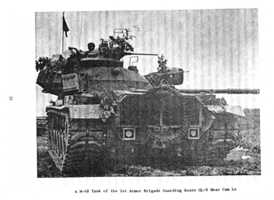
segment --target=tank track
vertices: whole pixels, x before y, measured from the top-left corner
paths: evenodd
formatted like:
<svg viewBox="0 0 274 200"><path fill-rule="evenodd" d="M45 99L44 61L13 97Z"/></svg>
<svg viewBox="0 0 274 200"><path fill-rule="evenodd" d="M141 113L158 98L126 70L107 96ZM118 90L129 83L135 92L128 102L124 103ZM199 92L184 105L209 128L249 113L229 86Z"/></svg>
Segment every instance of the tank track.
<svg viewBox="0 0 274 200"><path fill-rule="evenodd" d="M101 143L92 135L88 131L84 131L70 130L70 121L68 112L61 110L49 110L48 113L49 123L48 140L49 154L56 166L62 174L63 176L70 177L97 176L104 175L103 164L103 147Z"/></svg>

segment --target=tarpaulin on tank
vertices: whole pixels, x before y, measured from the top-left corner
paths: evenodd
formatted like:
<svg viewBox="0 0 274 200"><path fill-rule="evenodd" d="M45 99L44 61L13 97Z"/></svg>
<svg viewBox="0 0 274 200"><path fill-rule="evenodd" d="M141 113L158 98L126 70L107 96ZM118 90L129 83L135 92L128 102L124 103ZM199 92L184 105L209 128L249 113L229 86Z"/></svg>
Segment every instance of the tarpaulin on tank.
<svg viewBox="0 0 274 200"><path fill-rule="evenodd" d="M235 106L227 105L223 106L217 105L206 105L207 109L214 113L228 113L236 115L243 117L245 117L245 115L241 107L242 106Z"/></svg>
<svg viewBox="0 0 274 200"><path fill-rule="evenodd" d="M71 105L69 106L69 110L70 118L85 119L89 118L92 119L100 119L102 114L103 109L101 108L99 104L95 104L93 105Z"/></svg>
<svg viewBox="0 0 274 200"><path fill-rule="evenodd" d="M103 110L100 105L101 104L93 104L89 105L75 105L57 106L48 106L47 109L48 111L49 109L58 110L69 109L69 114L70 118L75 119L100 119L102 115L103 111Z"/></svg>

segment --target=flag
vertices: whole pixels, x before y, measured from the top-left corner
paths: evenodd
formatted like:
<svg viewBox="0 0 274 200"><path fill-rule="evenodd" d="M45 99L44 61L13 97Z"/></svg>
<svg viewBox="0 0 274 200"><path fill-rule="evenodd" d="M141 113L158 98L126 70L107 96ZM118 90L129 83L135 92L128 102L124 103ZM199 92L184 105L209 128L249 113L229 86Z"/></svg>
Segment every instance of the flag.
<svg viewBox="0 0 274 200"><path fill-rule="evenodd" d="M64 31L66 38L68 36L67 33L69 30L69 28L66 22L64 15L63 16L63 33Z"/></svg>

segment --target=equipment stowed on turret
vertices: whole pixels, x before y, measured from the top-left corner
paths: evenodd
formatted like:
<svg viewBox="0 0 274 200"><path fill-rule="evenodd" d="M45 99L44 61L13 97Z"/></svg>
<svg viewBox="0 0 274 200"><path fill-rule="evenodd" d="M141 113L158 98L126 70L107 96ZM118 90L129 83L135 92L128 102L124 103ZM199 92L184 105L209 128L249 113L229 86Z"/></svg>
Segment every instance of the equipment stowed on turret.
<svg viewBox="0 0 274 200"><path fill-rule="evenodd" d="M167 61L164 57L163 55L162 55L158 57L158 72L154 72L147 75L145 75L145 78L155 87L162 85L180 85L183 83L184 77L184 73L187 72L180 68L174 68L168 69L167 65Z"/></svg>
<svg viewBox="0 0 274 200"><path fill-rule="evenodd" d="M48 151L58 169L66 176L83 176L102 175L108 170L112 170L122 165L135 164L147 165L159 167L164 166L181 167L190 163L194 165L207 164L223 159L229 151L234 147L238 132L237 125L237 118L243 115L240 109L236 110L227 105L226 100L217 98L212 92L203 91L202 93L176 89L174 85L183 83L184 69L167 69L164 56L158 57L158 72L143 77L138 72L137 66L132 62L127 69L123 67L124 63L120 59L127 55L147 55L158 56L154 54L135 53L129 41L132 37L127 29L117 29L108 40L102 39L97 49L94 44L89 42L88 51L82 51L71 47L64 55L56 55L51 58L39 58L36 62L36 68L39 72L37 84L41 86L45 92L57 95L58 99L54 104L46 108L48 125Z"/></svg>

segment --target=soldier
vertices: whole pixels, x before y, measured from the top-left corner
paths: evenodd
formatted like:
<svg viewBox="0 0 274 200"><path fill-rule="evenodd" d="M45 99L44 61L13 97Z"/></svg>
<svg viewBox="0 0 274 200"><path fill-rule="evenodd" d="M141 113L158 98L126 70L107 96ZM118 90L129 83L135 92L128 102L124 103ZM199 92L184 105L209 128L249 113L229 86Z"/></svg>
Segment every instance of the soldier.
<svg viewBox="0 0 274 200"><path fill-rule="evenodd" d="M98 55L98 51L96 50L95 49L95 44L93 42L89 42L91 43L88 43L88 51L85 52L85 56L90 57L95 57Z"/></svg>
<svg viewBox="0 0 274 200"><path fill-rule="evenodd" d="M101 43L100 43L98 48L99 50L100 55L102 55L104 57L108 57L109 55L109 45L108 41L104 40L105 39L100 39Z"/></svg>
<svg viewBox="0 0 274 200"><path fill-rule="evenodd" d="M90 52L94 51L95 47L95 44L93 42L89 42L91 43L88 43L88 52Z"/></svg>
<svg viewBox="0 0 274 200"><path fill-rule="evenodd" d="M162 55L158 57L158 69L157 67L158 71L159 72L163 73L167 71L167 64L166 66L167 62L167 58L166 60L165 57Z"/></svg>

